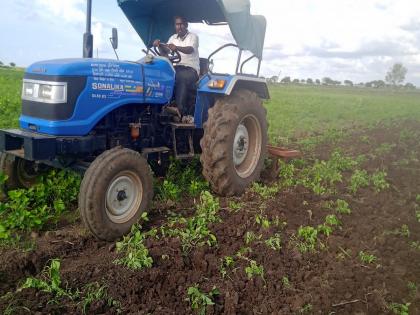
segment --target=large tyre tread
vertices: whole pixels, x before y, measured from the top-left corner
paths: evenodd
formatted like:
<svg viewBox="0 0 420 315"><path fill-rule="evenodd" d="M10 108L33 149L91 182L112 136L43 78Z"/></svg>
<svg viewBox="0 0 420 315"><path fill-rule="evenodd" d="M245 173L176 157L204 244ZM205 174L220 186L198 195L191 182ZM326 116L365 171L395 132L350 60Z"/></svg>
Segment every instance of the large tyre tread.
<svg viewBox="0 0 420 315"><path fill-rule="evenodd" d="M209 111L209 119L204 125L204 135L200 143L203 153L200 158L203 168L203 175L211 184L214 191L220 195L229 196L241 194L249 183L259 177L264 161L267 139L266 130L267 132L266 110L262 105L261 101L255 93L247 90L235 91L231 96L218 99L216 103ZM240 116L238 114L244 109L236 104L244 104L250 108L253 106L258 115L264 118L260 120L262 131L262 148L260 161L255 171L244 184L235 183L228 171L228 167L230 160L228 148L229 137L232 132L232 123L237 122Z"/></svg>

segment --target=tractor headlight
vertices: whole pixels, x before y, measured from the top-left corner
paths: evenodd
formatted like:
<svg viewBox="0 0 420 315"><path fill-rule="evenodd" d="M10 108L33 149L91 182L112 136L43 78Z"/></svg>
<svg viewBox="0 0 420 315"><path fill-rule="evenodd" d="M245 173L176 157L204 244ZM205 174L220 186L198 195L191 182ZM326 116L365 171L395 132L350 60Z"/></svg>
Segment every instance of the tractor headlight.
<svg viewBox="0 0 420 315"><path fill-rule="evenodd" d="M32 80L23 80L22 99L31 101L58 104L67 102L67 82L52 82Z"/></svg>
<svg viewBox="0 0 420 315"><path fill-rule="evenodd" d="M208 87L212 89L222 89L224 88L226 84L226 80L223 80L220 79L216 80L210 80L208 83Z"/></svg>

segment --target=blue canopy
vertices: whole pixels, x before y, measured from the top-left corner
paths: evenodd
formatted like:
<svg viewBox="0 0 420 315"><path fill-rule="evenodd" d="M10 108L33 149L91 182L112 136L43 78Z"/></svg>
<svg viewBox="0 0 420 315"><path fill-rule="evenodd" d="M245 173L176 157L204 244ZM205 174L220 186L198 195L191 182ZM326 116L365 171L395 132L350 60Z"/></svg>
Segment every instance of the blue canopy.
<svg viewBox="0 0 420 315"><path fill-rule="evenodd" d="M255 16L250 14L250 0L118 0L119 5L147 47L150 47L155 39L160 39L165 42L174 32L174 16L183 16L191 23L203 23L214 24L226 22L229 26L233 36L238 46L242 49L251 51L257 57L262 59L262 55L265 37L266 25L266 19L262 16Z"/></svg>

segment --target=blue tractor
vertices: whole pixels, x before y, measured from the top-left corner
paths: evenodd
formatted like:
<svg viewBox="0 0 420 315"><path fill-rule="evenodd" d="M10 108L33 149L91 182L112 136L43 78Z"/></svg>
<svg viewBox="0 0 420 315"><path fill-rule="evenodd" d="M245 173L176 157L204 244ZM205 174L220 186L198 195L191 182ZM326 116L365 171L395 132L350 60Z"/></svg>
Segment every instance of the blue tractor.
<svg viewBox="0 0 420 315"><path fill-rule="evenodd" d="M22 90L22 112L19 119L20 129L0 130L0 171L9 176L3 190L33 186L38 174L49 168L72 169L84 174L79 193L79 208L84 225L99 239L112 241L127 233L143 212L150 206L153 195L152 170L158 173L171 158L188 160L200 154L204 177L209 181L214 192L224 196L241 195L250 183L258 179L264 163L267 141L266 111L262 104L262 99L269 99L269 93L265 80L259 77L266 26L265 17L250 15L250 0L118 0L118 4L148 48L145 57L137 62L92 58L93 37L91 33L91 0L87 2L87 27L83 43L83 59L68 59L37 62L26 69ZM175 78L174 64L180 60L179 54L165 59L151 50L154 38L167 39L173 32L173 16L185 16L189 22L213 25L228 24L236 42L224 45L216 50L207 58L200 58L201 69L196 91L192 92L191 103L195 105L194 124L175 123L163 109L173 101ZM214 73L209 65L213 57L226 47L235 47L238 51L235 74ZM243 73L244 66L252 59L258 60L255 74ZM118 45L117 32L113 30L112 44L115 50ZM251 52L251 57L243 59L243 51Z"/></svg>

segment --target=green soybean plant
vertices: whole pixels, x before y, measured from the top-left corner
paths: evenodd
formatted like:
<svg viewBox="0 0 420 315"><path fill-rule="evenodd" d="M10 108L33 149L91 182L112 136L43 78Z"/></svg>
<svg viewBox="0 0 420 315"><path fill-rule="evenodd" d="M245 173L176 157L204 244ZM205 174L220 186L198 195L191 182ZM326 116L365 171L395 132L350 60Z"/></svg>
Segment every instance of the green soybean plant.
<svg viewBox="0 0 420 315"><path fill-rule="evenodd" d="M146 238L145 234L141 230L141 225L137 224L133 226L129 235L125 236L121 242L117 242L116 245L117 252L123 253L123 257L117 259L113 262L118 265L122 265L130 269L134 270L138 270L151 267L153 263L153 259L149 256L149 252L147 248L144 243ZM147 221L147 214L148 213L144 212L141 218L143 221Z"/></svg>
<svg viewBox="0 0 420 315"><path fill-rule="evenodd" d="M191 309L200 315L205 315L207 306L215 305L214 301L214 297L220 295L220 291L215 287L213 287L211 291L207 293L203 292L199 289L198 285L197 284L193 286L188 288L187 291L188 298L187 299L191 305Z"/></svg>
<svg viewBox="0 0 420 315"><path fill-rule="evenodd" d="M359 254L359 258L361 262L365 263L370 264L374 263L377 259L377 257L372 254L366 253L368 252L360 251Z"/></svg>
<svg viewBox="0 0 420 315"><path fill-rule="evenodd" d="M264 268L262 265L258 265L256 261L254 260L249 260L249 265L245 268L245 272L246 272L248 278L251 279L255 276L260 276L265 282L264 275Z"/></svg>
<svg viewBox="0 0 420 315"><path fill-rule="evenodd" d="M368 187L369 185L369 178L368 174L366 170L356 170L353 174L350 180L350 191L354 194L361 188Z"/></svg>

